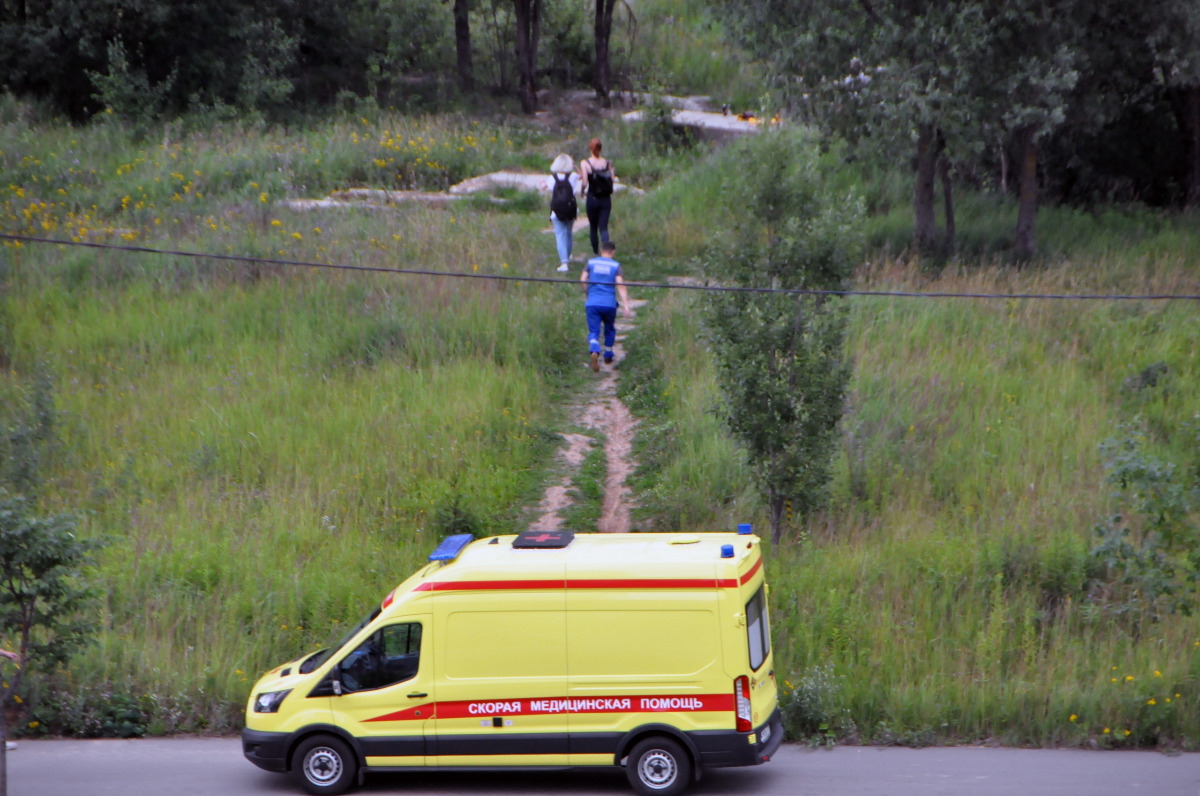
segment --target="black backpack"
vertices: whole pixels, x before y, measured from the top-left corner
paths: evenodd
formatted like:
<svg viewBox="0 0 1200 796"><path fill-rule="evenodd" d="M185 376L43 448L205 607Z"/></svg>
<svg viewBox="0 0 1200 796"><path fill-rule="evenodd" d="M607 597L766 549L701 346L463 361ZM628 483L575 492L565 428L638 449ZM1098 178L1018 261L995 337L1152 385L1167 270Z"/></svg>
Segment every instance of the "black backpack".
<svg viewBox="0 0 1200 796"><path fill-rule="evenodd" d="M596 197L602 198L611 196L613 192L613 179L610 162L606 160L604 169L592 169L589 178L589 192Z"/></svg>
<svg viewBox="0 0 1200 796"><path fill-rule="evenodd" d="M565 223L572 223L577 216L577 203L569 176L553 174L555 182L552 192L550 207L557 219Z"/></svg>

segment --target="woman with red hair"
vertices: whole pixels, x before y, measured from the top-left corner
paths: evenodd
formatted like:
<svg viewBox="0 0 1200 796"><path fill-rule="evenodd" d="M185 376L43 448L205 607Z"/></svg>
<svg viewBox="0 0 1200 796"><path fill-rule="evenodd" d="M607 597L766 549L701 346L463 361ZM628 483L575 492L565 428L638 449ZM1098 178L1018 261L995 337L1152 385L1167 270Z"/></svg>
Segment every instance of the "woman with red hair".
<svg viewBox="0 0 1200 796"><path fill-rule="evenodd" d="M599 255L601 251L601 244L609 241L608 222L611 211L611 196L613 192L616 176L611 161L601 157L602 144L598 138L592 138L589 144L590 156L580 162L580 175L582 180L583 190L586 194L586 212L590 227L590 240L594 255Z"/></svg>

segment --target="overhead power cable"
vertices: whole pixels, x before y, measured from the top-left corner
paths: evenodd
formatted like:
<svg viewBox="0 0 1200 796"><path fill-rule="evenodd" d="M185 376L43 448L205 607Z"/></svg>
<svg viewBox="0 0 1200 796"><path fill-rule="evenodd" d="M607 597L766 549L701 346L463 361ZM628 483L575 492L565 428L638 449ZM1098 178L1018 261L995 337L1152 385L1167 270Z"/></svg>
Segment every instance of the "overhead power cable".
<svg viewBox="0 0 1200 796"><path fill-rule="evenodd" d="M279 266L465 279L579 285L579 280L570 278L507 275L360 265L262 257L247 255L209 253L126 245L56 239L0 233L0 239L26 244L42 244L177 257ZM900 290L832 290L735 286L706 284L638 282L626 281L626 286L639 288L712 292L826 296L884 297L934 299L973 299L1099 301L1200 301L1200 294L1083 294L1061 293L1008 293L949 291L928 292Z"/></svg>

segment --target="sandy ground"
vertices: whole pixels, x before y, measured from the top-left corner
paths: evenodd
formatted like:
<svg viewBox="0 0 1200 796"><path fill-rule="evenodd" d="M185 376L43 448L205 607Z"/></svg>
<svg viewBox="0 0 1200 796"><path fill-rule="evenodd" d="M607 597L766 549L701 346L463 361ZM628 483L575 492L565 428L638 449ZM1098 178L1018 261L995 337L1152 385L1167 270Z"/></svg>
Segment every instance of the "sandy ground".
<svg viewBox="0 0 1200 796"><path fill-rule="evenodd" d="M604 450L607 469L601 513L596 531L609 533L624 533L630 530L631 493L627 481L637 464L632 455L636 422L629 410L616 395L621 362L625 359L626 335L634 329L638 311L646 301L633 299L629 302L632 315L629 319L618 316L613 365L601 365L584 397L584 401L570 409L570 423L605 436ZM562 526L561 512L572 504L571 489L579 473L579 468L593 445L593 437L586 434L567 433L562 435L565 444L557 455L566 472L561 478L547 487L537 510L538 516L530 526L530 530L555 530ZM581 367L591 367L584 356Z"/></svg>

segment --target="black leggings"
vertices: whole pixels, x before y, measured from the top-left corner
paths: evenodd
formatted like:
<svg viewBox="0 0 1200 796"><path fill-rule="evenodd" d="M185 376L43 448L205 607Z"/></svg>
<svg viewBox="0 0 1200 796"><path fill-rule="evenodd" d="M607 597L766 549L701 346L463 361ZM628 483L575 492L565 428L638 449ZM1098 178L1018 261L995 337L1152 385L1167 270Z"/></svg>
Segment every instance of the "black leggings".
<svg viewBox="0 0 1200 796"><path fill-rule="evenodd" d="M586 212L590 226L590 240L594 254L600 255L600 242L609 242L608 224L612 203L611 197L597 197L589 195L586 198Z"/></svg>

